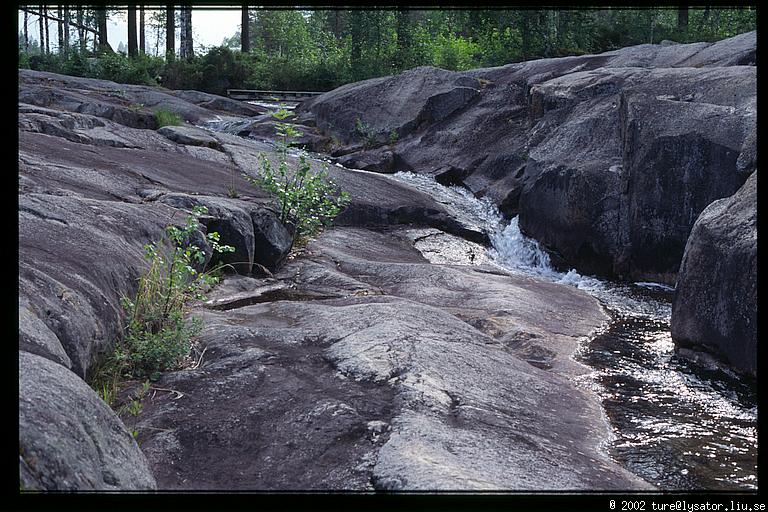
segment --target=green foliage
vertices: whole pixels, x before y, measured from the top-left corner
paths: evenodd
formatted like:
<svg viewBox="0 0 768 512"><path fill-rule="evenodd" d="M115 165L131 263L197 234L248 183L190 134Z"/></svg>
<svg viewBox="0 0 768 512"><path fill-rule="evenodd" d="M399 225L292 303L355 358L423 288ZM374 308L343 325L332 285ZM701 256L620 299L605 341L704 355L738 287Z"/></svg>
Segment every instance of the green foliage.
<svg viewBox="0 0 768 512"><path fill-rule="evenodd" d="M462 71L470 69L477 66L478 61L477 57L481 54L480 47L475 43L460 36L456 36L452 34L444 35L440 34L433 43L433 50L434 54L432 60L437 67L455 71Z"/></svg>
<svg viewBox="0 0 768 512"><path fill-rule="evenodd" d="M667 39L679 42L714 41L756 29L756 9L752 6L730 8L708 7L687 8L688 24L679 20L680 7L647 8L555 9L399 9L344 10L340 9L259 9L251 11L252 52L244 55L237 51L240 35L236 34L197 58L166 60L160 57L142 56L131 58L119 54L97 55L87 52L69 51L68 56L44 54L35 40L29 40L29 52L24 52L23 36L19 35L19 67L140 84L158 82L171 89L193 89L223 95L228 88L246 88L288 90L329 90L349 82L397 73L420 65L430 65L455 70L501 65L522 60L599 52L637 44L654 43ZM164 11L156 11L148 18L148 28L163 31Z"/></svg>
<svg viewBox="0 0 768 512"><path fill-rule="evenodd" d="M151 68L150 65L151 61L147 58L134 60L122 55L118 53L106 54L96 60L89 75L98 78L106 79L125 84L136 84L155 85L155 82L149 72Z"/></svg>
<svg viewBox="0 0 768 512"><path fill-rule="evenodd" d="M253 184L262 188L276 197L280 208L279 218L282 223L290 227L293 233L293 242L315 235L324 226L328 226L349 202L349 196L346 192L340 191L328 176L327 165L322 171L313 171L310 163L304 154L299 155L297 164L292 167L288 162L288 150L299 133L290 123L282 122L292 115L284 107L272 114L279 122L276 123L277 133L280 138L278 143L280 158L276 167L266 155L260 155L261 166L255 178L244 173L244 178Z"/></svg>
<svg viewBox="0 0 768 512"><path fill-rule="evenodd" d="M355 132L362 140L366 148L371 148L376 147L379 143L378 144L377 134L367 123L363 122L359 117L355 119Z"/></svg>
<svg viewBox="0 0 768 512"><path fill-rule="evenodd" d="M167 110L163 109L159 109L155 111L155 118L159 129L160 128L166 126L177 126L182 124L182 120L179 115Z"/></svg>
<svg viewBox="0 0 768 512"><path fill-rule="evenodd" d="M107 404L113 402L120 379L124 377L156 378L159 372L176 367L189 352L192 338L202 329L202 321L198 318L185 319L186 307L191 300L203 298L203 291L218 282L209 272L200 272L195 269L204 267L206 259L204 250L193 243L196 233L200 230L199 217L207 213L206 207L195 207L183 226L167 225L164 241L145 245L145 256L149 263L149 268L140 278L136 297L132 300L124 296L122 302L127 318L124 336L112 355L104 360L96 372L95 386ZM232 247L220 244L219 234L212 231L205 238L215 254L235 251ZM142 388L145 393L149 386L145 384Z"/></svg>
<svg viewBox="0 0 768 512"><path fill-rule="evenodd" d="M141 401L137 399L129 401L128 408L128 412L133 416L138 416L141 412L143 410L143 406Z"/></svg>

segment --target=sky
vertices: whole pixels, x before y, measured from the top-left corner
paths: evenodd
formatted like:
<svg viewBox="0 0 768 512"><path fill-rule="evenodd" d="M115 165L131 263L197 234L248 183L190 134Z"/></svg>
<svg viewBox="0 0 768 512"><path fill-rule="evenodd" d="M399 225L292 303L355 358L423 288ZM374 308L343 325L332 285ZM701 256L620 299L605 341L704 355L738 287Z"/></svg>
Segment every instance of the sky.
<svg viewBox="0 0 768 512"><path fill-rule="evenodd" d="M201 51L203 46L208 47L220 45L225 38L230 37L238 31L241 19L241 13L240 9L226 10L208 10L197 8L192 13L193 37L196 52ZM127 47L127 20L124 12L119 15L110 17L107 30L109 44L116 51L121 42ZM39 24L37 16L29 15L28 22L29 37L39 41ZM52 52L57 46L57 31L56 22L49 21L49 27L50 47ZM154 31L146 27L146 44L148 53L153 54L155 47ZM19 11L18 20L18 31L22 32L24 20L22 11ZM164 53L164 35L161 34L160 53ZM73 26L70 38L74 39L77 33ZM178 52L179 35L177 27L176 43ZM49 13L55 16L54 8L49 6ZM145 16L149 17L151 10L147 9Z"/></svg>

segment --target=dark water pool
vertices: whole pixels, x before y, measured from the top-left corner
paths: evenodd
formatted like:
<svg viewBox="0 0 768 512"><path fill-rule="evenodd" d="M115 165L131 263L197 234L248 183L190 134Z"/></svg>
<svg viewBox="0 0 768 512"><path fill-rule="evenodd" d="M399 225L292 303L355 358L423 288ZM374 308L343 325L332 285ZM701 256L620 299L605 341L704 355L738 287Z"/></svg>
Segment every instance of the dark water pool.
<svg viewBox="0 0 768 512"><path fill-rule="evenodd" d="M616 439L610 446L611 455L630 470L664 490L753 490L757 488L757 410L754 386L723 369L707 368L677 356L670 335L668 318L654 318L645 314L634 315L613 310L614 321L608 329L590 341L580 355L580 360L595 369L593 389L601 396L607 414L614 428Z"/></svg>

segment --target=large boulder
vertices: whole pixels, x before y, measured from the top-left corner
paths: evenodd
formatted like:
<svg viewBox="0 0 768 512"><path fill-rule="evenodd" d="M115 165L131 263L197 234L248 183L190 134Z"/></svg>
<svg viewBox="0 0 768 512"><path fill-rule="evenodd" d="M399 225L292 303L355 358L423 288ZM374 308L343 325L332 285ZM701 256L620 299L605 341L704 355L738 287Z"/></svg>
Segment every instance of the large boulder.
<svg viewBox="0 0 768 512"><path fill-rule="evenodd" d="M343 86L323 95L322 100L313 100L311 106L303 106L299 112L310 110L316 117L317 128L347 144L378 144L410 134L422 124L438 123L458 110L464 108L478 96L480 84L477 80L437 68L426 66L412 69L396 77L376 78ZM398 101L391 101L391 95L397 95ZM336 108L343 104L346 108Z"/></svg>
<svg viewBox="0 0 768 512"><path fill-rule="evenodd" d="M673 283L685 242L696 217L710 201L731 195L745 180L750 166L749 137L754 131L756 108L755 32L714 43L640 45L595 55L546 59L457 73L420 67L398 75L350 84L307 101L297 109L297 120L321 131L331 141L315 149L330 147L344 165L382 172L408 170L433 176L442 183L463 184L477 195L490 197L506 215L520 215L521 230L545 244L561 265L608 276ZM447 97L449 106L432 117L424 113ZM661 251L666 255L659 260L648 255Z"/></svg>
<svg viewBox="0 0 768 512"><path fill-rule="evenodd" d="M19 357L19 456L20 486L26 490L85 491L92 490L104 491L151 490L157 485L145 457L134 439L114 413L81 379L63 366L40 356L21 351Z"/></svg>
<svg viewBox="0 0 768 512"><path fill-rule="evenodd" d="M736 369L755 375L757 367L757 172L754 172L743 186L732 196L712 203L698 217L687 243L681 265L672 309L671 334L677 344L687 347L702 348L722 356Z"/></svg>
<svg viewBox="0 0 768 512"><path fill-rule="evenodd" d="M688 236L699 214L713 201L733 194L744 182L745 176L737 170L737 160L748 132L754 129L755 117L753 111L737 112L733 106L662 99L645 95L626 98L623 114L624 170L628 184L628 206L626 216L630 257L626 273L634 279L659 281L673 284Z"/></svg>
<svg viewBox="0 0 768 512"><path fill-rule="evenodd" d="M606 70L571 74L536 87L532 93L543 125L558 124L530 153L524 176L530 177L520 196L520 225L523 232L539 240L557 256L554 261L574 266L588 273L673 284L685 243L698 214L713 200L731 195L744 182L745 174L738 169L737 160L755 123L754 96L739 90L755 78L752 68L724 68L694 74L686 70L653 71L632 69Z"/></svg>

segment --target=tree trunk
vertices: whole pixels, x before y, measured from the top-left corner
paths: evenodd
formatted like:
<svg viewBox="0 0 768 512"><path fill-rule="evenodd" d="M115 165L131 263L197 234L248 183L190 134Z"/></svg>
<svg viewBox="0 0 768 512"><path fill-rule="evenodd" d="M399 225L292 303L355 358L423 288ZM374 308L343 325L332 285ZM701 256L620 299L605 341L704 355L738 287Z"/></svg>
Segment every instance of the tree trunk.
<svg viewBox="0 0 768 512"><path fill-rule="evenodd" d="M29 46L28 23L28 15L27 11L24 11L24 26L23 30L24 44L25 53L29 53Z"/></svg>
<svg viewBox="0 0 768 512"><path fill-rule="evenodd" d="M344 11L338 9L332 11L333 20L332 25L332 30L336 39L339 40L343 37L344 31ZM401 10L398 8L398 12Z"/></svg>
<svg viewBox="0 0 768 512"><path fill-rule="evenodd" d="M110 48L108 43L107 30L107 21L106 6L102 7L101 6L96 9L96 13L98 22L98 51L109 51Z"/></svg>
<svg viewBox="0 0 768 512"><path fill-rule="evenodd" d="M145 10L144 5L141 4L139 14L139 50L142 55L146 53L145 23Z"/></svg>
<svg viewBox="0 0 768 512"><path fill-rule="evenodd" d="M180 5L178 9L178 14L177 21L179 28L179 57L185 60L186 56L186 38L187 36L186 31L185 18L186 6Z"/></svg>
<svg viewBox="0 0 768 512"><path fill-rule="evenodd" d="M184 16L184 24L186 36L185 41L186 48L185 51L185 55L188 60L194 57L193 37L192 26L192 5L187 5Z"/></svg>
<svg viewBox="0 0 768 512"><path fill-rule="evenodd" d="M132 4L128 6L127 18L128 28L127 26L128 53L129 57L134 58L138 56L137 32L136 21L136 4Z"/></svg>
<svg viewBox="0 0 768 512"><path fill-rule="evenodd" d="M350 61L352 68L352 77L358 80L361 79L364 73L361 68L362 52L362 46L364 43L364 35L363 31L364 15L363 11L359 10L352 10L350 13L350 34L351 40L350 57Z"/></svg>
<svg viewBox="0 0 768 512"><path fill-rule="evenodd" d="M523 60L527 59L530 51L531 35L529 17L528 11L521 11L521 49Z"/></svg>
<svg viewBox="0 0 768 512"><path fill-rule="evenodd" d="M397 44L396 66L398 71L404 70L408 63L408 56L411 44L410 39L410 11L401 7L398 7L396 18Z"/></svg>
<svg viewBox="0 0 768 512"><path fill-rule="evenodd" d="M689 15L689 11L687 6L685 7L680 7L678 10L678 14L677 27L679 32L686 34L688 29Z"/></svg>
<svg viewBox="0 0 768 512"><path fill-rule="evenodd" d="M47 18L48 14L48 9L46 5L43 12L44 21L45 35L45 53L50 55L50 41L49 26Z"/></svg>
<svg viewBox="0 0 768 512"><path fill-rule="evenodd" d="M249 13L247 4L243 4L242 8L241 25L241 52L246 53L250 51L250 36L249 17Z"/></svg>
<svg viewBox="0 0 768 512"><path fill-rule="evenodd" d="M570 11L566 10L558 10L557 13L557 42L558 50L566 49L567 45L566 35L568 32L568 27L570 23Z"/></svg>
<svg viewBox="0 0 768 512"><path fill-rule="evenodd" d="M168 4L166 8L166 60L172 60L175 58L175 21L173 4Z"/></svg>
<svg viewBox="0 0 768 512"><path fill-rule="evenodd" d="M45 23L43 15L44 7L43 5L39 5L39 38L40 54L44 53L45 45L44 36L45 38L45 28L44 30Z"/></svg>
<svg viewBox="0 0 768 512"><path fill-rule="evenodd" d="M59 5L57 11L59 21L57 21L57 30L58 52L60 54L66 53L64 46L64 37L63 14L63 10L61 5Z"/></svg>
<svg viewBox="0 0 768 512"><path fill-rule="evenodd" d="M86 53L86 45L85 30L83 29L84 23L84 13L82 7L77 7L77 22L79 26L78 29L78 33L80 52L82 53Z"/></svg>
<svg viewBox="0 0 768 512"><path fill-rule="evenodd" d="M63 37L64 51L65 55L68 55L70 48L70 26L71 20L70 13L70 9L68 5L66 5L63 12L64 18L64 32Z"/></svg>

